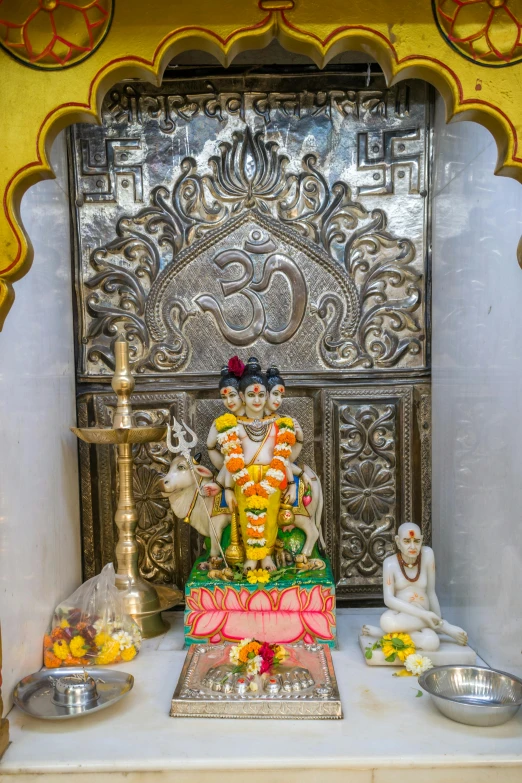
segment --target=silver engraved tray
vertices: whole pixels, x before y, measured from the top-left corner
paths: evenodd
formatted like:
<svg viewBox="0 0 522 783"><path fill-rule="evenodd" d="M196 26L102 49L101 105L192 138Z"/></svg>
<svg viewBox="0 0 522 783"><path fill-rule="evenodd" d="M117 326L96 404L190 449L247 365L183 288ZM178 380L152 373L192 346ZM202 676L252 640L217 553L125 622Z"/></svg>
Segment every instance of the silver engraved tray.
<svg viewBox="0 0 522 783"><path fill-rule="evenodd" d="M250 689L250 681L245 674L235 672L236 667L228 660L231 644L209 645L194 644L189 649L172 699L170 715L174 717L188 717L306 719L342 719L343 715L330 649L326 645L298 643L284 646L289 655L284 662L267 673L252 679L257 686L256 692Z"/></svg>

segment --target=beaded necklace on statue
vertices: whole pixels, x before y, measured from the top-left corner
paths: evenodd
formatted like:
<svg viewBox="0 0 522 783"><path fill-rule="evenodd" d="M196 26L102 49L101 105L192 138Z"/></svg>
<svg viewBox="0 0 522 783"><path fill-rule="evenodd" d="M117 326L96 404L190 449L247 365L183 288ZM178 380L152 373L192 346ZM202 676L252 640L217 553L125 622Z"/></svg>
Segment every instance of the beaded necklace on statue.
<svg viewBox="0 0 522 783"><path fill-rule="evenodd" d="M421 571L421 567L422 553L419 553L418 557L413 563L409 564L405 563L402 556L402 552L397 552L397 557L401 571L404 577L410 582L416 582L419 578ZM410 577L407 573L405 569L405 565L410 569L418 566L417 573L415 577Z"/></svg>
<svg viewBox="0 0 522 783"><path fill-rule="evenodd" d="M243 426L250 440L257 443L263 441L266 437L270 428L275 421L275 417L266 417L262 419L250 419L246 417L240 416L237 418Z"/></svg>
<svg viewBox="0 0 522 783"><path fill-rule="evenodd" d="M286 476L286 470L292 447L296 440L293 420L288 417L281 417L276 420L272 417L262 420L247 420L250 426L254 421L261 422L261 426L255 424L255 438L250 435L245 424L245 417L236 418L233 414L226 414L215 420L218 435L217 439L225 458L225 466L247 500L245 511L248 522L246 532L248 537L245 543L250 547L264 548L267 539L264 535L269 497L282 486ZM272 459L264 478L257 483L252 480L245 464L243 450L238 431L238 418L240 419L249 437L256 442L260 442L267 437L270 428L275 421L277 428L276 442Z"/></svg>

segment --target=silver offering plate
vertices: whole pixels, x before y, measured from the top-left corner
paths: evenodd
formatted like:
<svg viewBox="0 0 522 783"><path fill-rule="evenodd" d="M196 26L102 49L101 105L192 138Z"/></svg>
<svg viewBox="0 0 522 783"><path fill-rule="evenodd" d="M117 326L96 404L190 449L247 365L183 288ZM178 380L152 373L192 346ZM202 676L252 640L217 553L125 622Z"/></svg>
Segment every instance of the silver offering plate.
<svg viewBox="0 0 522 783"><path fill-rule="evenodd" d="M134 682L132 675L107 668L94 668L66 667L68 668L45 669L28 676L21 680L15 688L13 697L16 705L26 713L34 717L45 719L66 719L96 712L116 702L132 689Z"/></svg>
<svg viewBox="0 0 522 783"><path fill-rule="evenodd" d="M283 645L289 654L283 663L265 674L252 678L258 688L254 692L250 687L251 680L237 670L229 660L231 644L209 645L194 644L189 648L181 674L172 699L170 715L176 717L254 718L297 719L339 719L343 717L339 694L330 651L326 645L297 643L293 645Z"/></svg>

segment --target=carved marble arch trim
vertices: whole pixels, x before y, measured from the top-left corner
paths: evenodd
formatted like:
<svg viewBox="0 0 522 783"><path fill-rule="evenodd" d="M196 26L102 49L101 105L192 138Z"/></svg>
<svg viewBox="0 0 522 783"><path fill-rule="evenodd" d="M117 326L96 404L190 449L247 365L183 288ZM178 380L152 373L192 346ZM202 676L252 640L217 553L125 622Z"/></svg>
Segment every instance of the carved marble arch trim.
<svg viewBox="0 0 522 783"><path fill-rule="evenodd" d="M275 37L287 50L308 56L322 68L338 53L349 50L363 51L373 56L381 66L390 85L407 78L422 78L435 86L443 96L448 117L476 121L488 128L497 142L499 154L496 173L522 180L522 151L519 144L522 131L522 104L516 100L519 79L515 67L492 67L506 64L506 53L498 52L499 61L487 67L467 56L448 38L447 25L441 24L439 4L413 3L409 0L376 0L370 4L346 4L345 0L325 0L319 5L311 0L259 0L258 4L231 0L217 4L213 0L165 5L161 0L152 0L145 5L139 0L116 4L112 26L96 51L73 67L45 73L12 58L4 49L0 49L0 68L3 76L1 130L3 145L3 165L0 171L2 210L0 217L0 240L3 251L0 261L0 319L4 319L14 298L13 283L29 270L33 251L20 219L20 206L23 194L34 182L54 176L48 159L53 140L61 129L77 122L98 122L103 97L112 85L124 79L139 78L158 84L169 61L179 52L196 48L212 54L227 66L239 52L265 47ZM128 52L130 40L139 42L137 51ZM141 33L137 40L133 33L138 23ZM155 25L146 24L154 16Z"/></svg>

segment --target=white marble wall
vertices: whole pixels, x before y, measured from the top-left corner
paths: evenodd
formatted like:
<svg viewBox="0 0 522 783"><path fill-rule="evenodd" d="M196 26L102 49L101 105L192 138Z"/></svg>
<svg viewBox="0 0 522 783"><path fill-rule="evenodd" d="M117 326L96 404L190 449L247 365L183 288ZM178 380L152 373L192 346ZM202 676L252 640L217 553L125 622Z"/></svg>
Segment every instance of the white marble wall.
<svg viewBox="0 0 522 783"><path fill-rule="evenodd" d="M445 125L442 101L438 99L436 110L433 222L433 510L434 544L438 561L438 590L448 618L468 629L472 644L490 665L522 674L522 274L516 260L517 243L522 233L522 185L510 179L493 176L497 155L494 140L484 128L467 122Z"/></svg>
<svg viewBox="0 0 522 783"><path fill-rule="evenodd" d="M9 708L12 688L21 677L38 669L42 661L41 641L54 606L81 582L79 502L76 440L68 429L75 421L75 397L69 217L67 187L65 138L62 133L53 146L52 164L59 177L33 186L23 198L22 218L33 243L35 254L31 272L15 285L16 299L0 337L0 617L3 639L3 692L5 708Z"/></svg>

